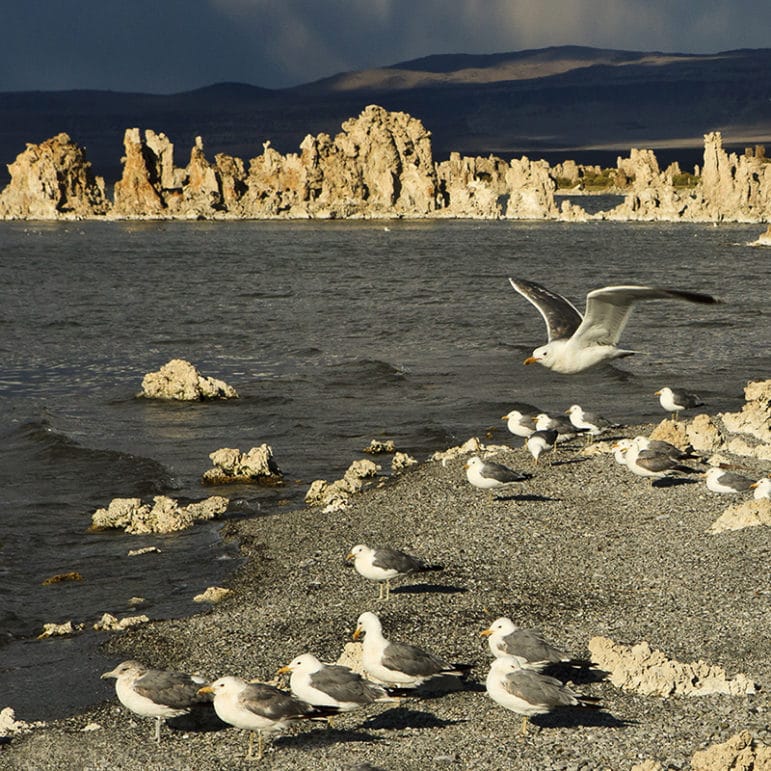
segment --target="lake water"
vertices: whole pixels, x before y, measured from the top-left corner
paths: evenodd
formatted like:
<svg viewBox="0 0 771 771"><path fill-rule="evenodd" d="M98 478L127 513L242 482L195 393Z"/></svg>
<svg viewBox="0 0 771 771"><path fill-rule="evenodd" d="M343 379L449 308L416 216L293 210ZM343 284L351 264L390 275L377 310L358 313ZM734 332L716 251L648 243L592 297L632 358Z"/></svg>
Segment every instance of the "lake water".
<svg viewBox="0 0 771 771"><path fill-rule="evenodd" d="M299 506L312 479L337 479L372 438L387 438L419 459L495 428L494 441L518 443L499 418L513 401L533 402L548 411L561 411L575 401L618 422L659 421L664 415L652 393L665 384L685 386L701 394L712 412L738 409L747 380L770 376L768 250L746 247L763 228L663 223L387 222L0 223L0 640L3 705L28 721L65 715L107 696L97 674L114 664L97 650L105 635L90 630L105 611L121 617L142 612L156 619L200 611L191 598L210 585L224 582L237 564L238 548L219 539L219 523L206 523L176 535L150 536L87 532L91 513L115 497L169 495L196 499L220 492L234 499L232 516L260 516L287 500ZM621 343L646 353L576 376L559 376L540 367L522 367L522 359L546 337L537 311L511 289L508 275L540 281L568 296L582 309L586 290L610 283L652 283L716 293L727 304L711 307L669 302L645 303L633 316ZM240 400L205 404L158 403L134 398L144 375L177 356L238 389ZM246 449L267 441L289 482L284 488L202 488L199 477L211 465L207 454L223 446ZM73 637L36 640L45 622L86 623L87 630ZM46 577L77 570L84 580L43 586ZM152 545L162 552L129 558L128 550ZM129 607L131 597L146 598L138 612Z"/></svg>

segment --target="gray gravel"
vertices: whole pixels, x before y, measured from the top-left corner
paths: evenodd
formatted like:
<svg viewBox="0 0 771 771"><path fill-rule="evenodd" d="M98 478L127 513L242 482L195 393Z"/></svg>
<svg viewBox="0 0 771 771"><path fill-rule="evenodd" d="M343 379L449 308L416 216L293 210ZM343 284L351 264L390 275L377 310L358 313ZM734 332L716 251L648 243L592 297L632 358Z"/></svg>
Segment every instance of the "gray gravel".
<svg viewBox="0 0 771 771"><path fill-rule="evenodd" d="M115 659L137 658L151 665L198 672L210 678L225 674L268 679L295 655L308 650L325 660L336 660L364 609L380 614L386 635L433 650L448 659L476 664L467 688L405 701L397 707L385 703L340 718L332 729L310 724L276 740L261 767L276 769L410 769L445 768L571 770L626 769L650 756L673 768L687 768L693 752L745 729L770 744L771 624L770 542L766 527L708 536L705 529L737 498L708 493L703 482L657 487L619 467L609 455L580 460L561 449L557 466L543 463L515 495L495 501L466 483L462 458L446 464L427 462L358 495L350 509L329 516L307 507L225 525L226 535L239 540L247 560L232 582L235 593L203 616L155 623L112 637L106 646ZM479 632L499 615L511 616L519 625L539 627L551 641L584 659L590 637L603 634L627 645L644 640L680 661L704 660L724 667L730 676L742 671L763 687L756 696L654 698L625 693L585 669L573 679L576 690L602 698L602 711L574 708L533 720L541 729L518 741L520 719L485 697L484 681L491 656ZM165 729L160 747L150 740L153 722L133 717L113 699L102 707L15 738L0 751L0 767L14 769L234 769L255 767L243 759L247 735L239 730L191 731ZM391 601L377 603L377 588L343 563L348 548L359 542L390 545L445 565L445 571L395 580ZM496 458L517 470L532 470L532 458L519 447ZM93 721L101 730L82 732Z"/></svg>

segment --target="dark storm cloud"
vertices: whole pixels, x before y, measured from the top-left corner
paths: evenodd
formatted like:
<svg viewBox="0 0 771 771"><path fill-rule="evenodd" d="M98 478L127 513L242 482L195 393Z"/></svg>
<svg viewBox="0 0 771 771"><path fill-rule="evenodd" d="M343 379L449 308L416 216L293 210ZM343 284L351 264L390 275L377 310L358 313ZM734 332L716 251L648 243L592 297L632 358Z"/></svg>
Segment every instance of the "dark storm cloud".
<svg viewBox="0 0 771 771"><path fill-rule="evenodd" d="M766 33L771 26L771 4L747 0L152 0L76 0L27 0L6 5L1 16L4 43L0 50L0 90L95 88L169 93L224 81L239 81L276 88L309 81L344 71L387 65L435 53L489 53L567 44L626 49L707 53L736 48L769 46Z"/></svg>

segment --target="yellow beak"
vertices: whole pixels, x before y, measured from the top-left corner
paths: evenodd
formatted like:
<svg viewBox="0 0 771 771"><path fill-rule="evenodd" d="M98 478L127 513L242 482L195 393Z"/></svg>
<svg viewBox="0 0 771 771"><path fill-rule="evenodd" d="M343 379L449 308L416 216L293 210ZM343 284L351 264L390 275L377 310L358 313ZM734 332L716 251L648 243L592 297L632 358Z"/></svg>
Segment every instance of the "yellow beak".
<svg viewBox="0 0 771 771"><path fill-rule="evenodd" d="M353 641L354 640L358 640L362 633L362 630L358 627L357 627L354 632L352 636Z"/></svg>
<svg viewBox="0 0 771 771"><path fill-rule="evenodd" d="M488 628L480 632L480 636L484 637L488 637L493 633L491 629L489 628Z"/></svg>
<svg viewBox="0 0 771 771"><path fill-rule="evenodd" d="M198 689L197 693L198 695L209 694L213 694L214 692L211 686L207 685L202 687Z"/></svg>
<svg viewBox="0 0 771 771"><path fill-rule="evenodd" d="M539 360L532 356L528 356L523 362L524 365L528 365L533 364L539 362L537 361Z"/></svg>
<svg viewBox="0 0 771 771"><path fill-rule="evenodd" d="M292 671L290 665L285 665L278 669L276 673L277 675L280 674L286 674L291 672Z"/></svg>

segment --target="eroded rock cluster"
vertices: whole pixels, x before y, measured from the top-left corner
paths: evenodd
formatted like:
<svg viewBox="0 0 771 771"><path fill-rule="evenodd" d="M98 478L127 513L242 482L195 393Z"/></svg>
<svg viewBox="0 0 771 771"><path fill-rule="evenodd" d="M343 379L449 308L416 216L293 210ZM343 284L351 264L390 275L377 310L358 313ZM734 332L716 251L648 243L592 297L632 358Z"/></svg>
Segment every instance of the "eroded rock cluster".
<svg viewBox="0 0 771 771"><path fill-rule="evenodd" d="M205 400L239 398L236 390L223 381L218 379L201 375L191 363L182 359L173 359L168 362L157 371L146 374L142 381L141 391L138 396L147 398L186 401L201 401Z"/></svg>
<svg viewBox="0 0 771 771"><path fill-rule="evenodd" d="M736 695L754 694L757 689L753 681L743 673L729 678L723 668L703 661L685 663L670 659L661 651L653 649L644 641L632 646L627 646L607 638L598 636L591 639L588 645L592 661L600 668L608 672L608 679L617 687L647 696L700 696L718 693Z"/></svg>
<svg viewBox="0 0 771 771"><path fill-rule="evenodd" d="M142 503L141 498L114 498L106 508L99 508L92 515L91 529L121 529L130 534L165 533L175 532L189 528L197 521L212 519L224 513L229 503L228 499L220 496L213 496L203 500L185 505L180 505L178 501L166 496L155 496L152 503Z"/></svg>
<svg viewBox="0 0 771 771"><path fill-rule="evenodd" d="M306 136L296 153L281 154L265 140L262 153L248 161L222 153L208 161L202 137L197 137L185 168L174 166L174 144L165 134L133 127L124 132L123 176L115 183L113 201L107 198L103 179L92 176L85 152L64 133L26 149L9 167L11 182L0 196L0 218L17 219L87 218L91 217L200 219L221 218L359 218L432 217L585 220L589 219L723 221L765 222L771 219L771 166L762 147L748 148L742 156L724 151L720 132L705 134L703 166L693 175L684 175L676 162L662 171L652 150L635 148L605 175L610 191L625 195L622 205L591 216L572 201L555 202L558 185L570 184L582 190L584 179L601 177L600 168L582 166L570 160L552 167L545 161L521 157L508 162L498 157L464 157L455 151L447 161L434 161L430 133L416 117L369 104L358 116L348 119L334 137L324 133Z"/></svg>
<svg viewBox="0 0 771 771"><path fill-rule="evenodd" d="M375 477L380 470L380 466L367 459L353 461L342 478L330 483L325 480L314 480L305 496L305 503L311 506L322 506L325 513L334 512L346 507L350 500L351 496L363 489L366 480Z"/></svg>
<svg viewBox="0 0 771 771"><path fill-rule="evenodd" d="M272 448L264 443L256 447L253 447L245 453L236 448L221 448L209 454L214 467L204 472L202 479L203 484L214 485L257 482L267 484L280 484L283 479L283 475L273 456Z"/></svg>

